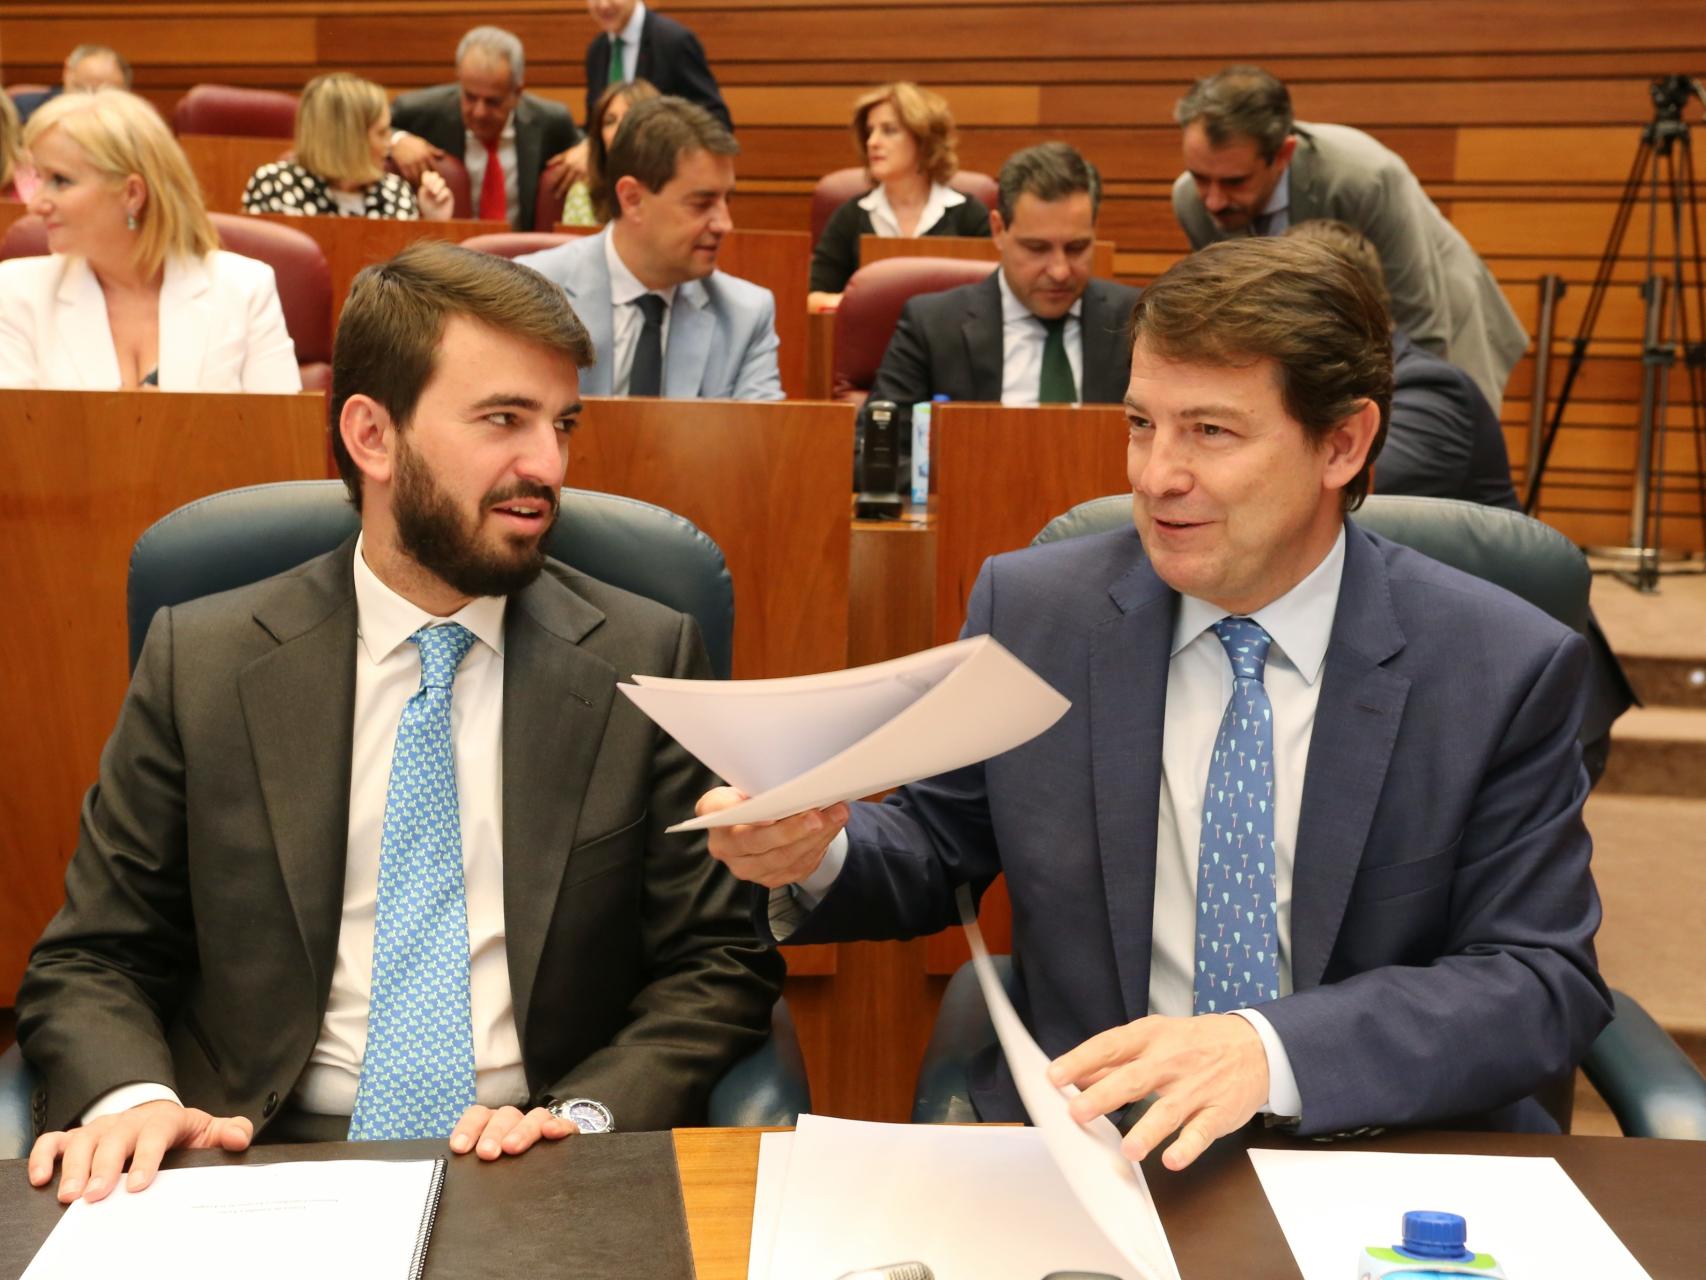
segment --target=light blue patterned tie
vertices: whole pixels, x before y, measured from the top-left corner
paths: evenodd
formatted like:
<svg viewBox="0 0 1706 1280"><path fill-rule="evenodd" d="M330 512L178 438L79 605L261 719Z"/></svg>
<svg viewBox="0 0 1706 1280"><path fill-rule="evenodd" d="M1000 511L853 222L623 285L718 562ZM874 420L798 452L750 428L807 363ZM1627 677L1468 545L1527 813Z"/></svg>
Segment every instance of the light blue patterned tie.
<svg viewBox="0 0 1706 1280"><path fill-rule="evenodd" d="M1196 966L1192 1006L1197 1014L1223 1012L1272 1000L1278 996L1278 960L1275 943L1277 906L1274 867L1274 788L1272 706L1262 678L1272 637L1248 617L1227 617L1213 626L1234 670L1234 685L1213 749L1204 798L1197 880Z"/></svg>
<svg viewBox="0 0 1706 1280"><path fill-rule="evenodd" d="M351 1140L447 1137L476 1094L469 986L469 942L451 723L452 684L459 666L476 639L465 627L449 624L419 629L408 639L420 648L422 684L404 708L397 732L383 822L367 1041L349 1133Z"/></svg>

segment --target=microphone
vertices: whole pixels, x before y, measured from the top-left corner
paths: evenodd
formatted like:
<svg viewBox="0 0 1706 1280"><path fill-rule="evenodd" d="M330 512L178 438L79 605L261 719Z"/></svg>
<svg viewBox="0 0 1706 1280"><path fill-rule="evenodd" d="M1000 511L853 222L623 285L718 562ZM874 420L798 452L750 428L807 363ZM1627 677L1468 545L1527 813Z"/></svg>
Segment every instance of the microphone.
<svg viewBox="0 0 1706 1280"><path fill-rule="evenodd" d="M896 518L903 508L898 483L906 465L903 458L903 439L910 444L910 429L903 426L903 411L892 401L867 401L856 419L855 460L856 518Z"/></svg>
<svg viewBox="0 0 1706 1280"><path fill-rule="evenodd" d="M909 1261L888 1264L884 1266L847 1272L836 1280L934 1280L934 1273L929 1266L921 1262Z"/></svg>

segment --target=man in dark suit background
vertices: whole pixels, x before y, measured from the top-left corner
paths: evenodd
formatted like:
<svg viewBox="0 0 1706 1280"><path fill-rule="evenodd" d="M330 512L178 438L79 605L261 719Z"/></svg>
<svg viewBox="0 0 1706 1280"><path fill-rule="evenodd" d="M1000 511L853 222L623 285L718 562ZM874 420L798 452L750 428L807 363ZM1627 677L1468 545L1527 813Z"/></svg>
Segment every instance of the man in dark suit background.
<svg viewBox="0 0 1706 1280"><path fill-rule="evenodd" d="M393 134L392 157L402 174L414 184L436 152L459 158L468 170L475 217L506 220L515 230L533 230L541 181L552 158L579 143L583 135L563 106L525 93L525 55L520 39L502 28L484 26L471 29L459 43L456 56L457 82L401 94L392 105Z"/></svg>
<svg viewBox="0 0 1706 1280"><path fill-rule="evenodd" d="M908 300L872 385L869 398L911 405L941 393L956 401L983 401L1022 406L1044 403L1119 403L1130 369L1130 344L1123 333L1139 290L1119 283L1090 278L1101 183L1096 167L1067 143L1049 142L1016 152L1001 168L997 209L991 213L992 234L1000 253L1000 266L985 281Z"/></svg>
<svg viewBox="0 0 1706 1280"><path fill-rule="evenodd" d="M61 85L51 89L17 95L12 101L23 124L42 104L63 92L93 92L103 87L131 89L133 75L131 65L118 51L105 45L82 44L75 47L66 58L63 68Z"/></svg>
<svg viewBox="0 0 1706 1280"><path fill-rule="evenodd" d="M679 22L653 10L638 0L588 0L588 11L603 32L589 43L586 54L587 119L603 90L615 80L646 79L664 95L680 97L704 107L727 129L733 130L732 120L697 35Z"/></svg>
<svg viewBox="0 0 1706 1280"><path fill-rule="evenodd" d="M1072 702L1064 717L1030 743L980 764L905 787L882 804L859 803L711 833L710 852L756 885L755 922L787 942L920 936L954 923L957 887L978 893L1003 872L1013 901L1015 1006L1053 1063L1051 1079L1083 1089L1070 1105L1080 1121L1159 1095L1126 1136L1124 1153L1138 1160L1179 1129L1163 1163L1177 1170L1261 1111L1309 1136L1373 1125L1449 1124L1557 1131L1533 1092L1568 1076L1612 1013L1591 945L1600 917L1581 809L1588 789L1576 740L1587 654L1581 637L1513 595L1361 529L1346 517L1365 494L1387 416L1392 364L1385 307L1353 264L1318 242L1286 238L1228 241L1189 255L1146 289L1135 312L1127 455L1135 527L997 556L985 565L968 605L967 634L990 633ZM972 1067L972 1101L982 1120L1021 1120L1024 1110L998 1052ZM700 798L701 813L728 807L740 794L724 788Z"/></svg>
<svg viewBox="0 0 1706 1280"><path fill-rule="evenodd" d="M84 813L63 907L36 945L17 999L19 1044L39 1076L30 1181L44 1186L62 1159L61 1200L110 1194L132 1152L131 1187L146 1185L168 1146L246 1147L250 1140L447 1137L451 1150L493 1160L581 1129L654 1129L703 1122L709 1089L733 1060L761 1043L783 967L755 944L739 887L689 838L665 834L712 779L614 689L633 672L702 678L709 666L692 620L544 558L592 344L559 288L513 262L426 239L358 276L338 329L330 413L334 450L362 529L340 548L278 577L158 613Z"/></svg>

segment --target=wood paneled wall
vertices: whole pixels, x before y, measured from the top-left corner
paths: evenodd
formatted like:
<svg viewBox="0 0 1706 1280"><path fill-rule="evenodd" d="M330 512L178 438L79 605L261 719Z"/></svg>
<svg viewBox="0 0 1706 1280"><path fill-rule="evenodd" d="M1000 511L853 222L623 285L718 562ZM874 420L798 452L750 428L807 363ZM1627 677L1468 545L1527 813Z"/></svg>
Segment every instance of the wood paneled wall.
<svg viewBox="0 0 1706 1280"><path fill-rule="evenodd" d="M1242 3L1023 3L1012 0L664 0L659 6L696 29L723 84L744 146L738 219L749 228L803 229L815 177L855 159L845 121L852 96L872 82L906 76L940 89L950 100L962 129L961 163L992 173L1011 150L1045 136L1073 141L1100 164L1109 183L1101 233L1118 243L1118 274L1141 282L1186 249L1166 196L1180 162L1170 108L1190 79L1231 61L1257 61L1289 81L1300 117L1363 126L1404 155L1442 207L1489 261L1531 332L1537 329L1538 277L1555 271L1569 282L1559 328L1561 352L1573 332L1649 107L1647 85L1654 75L1706 71L1706 26L1698 0L1256 0ZM324 68L352 68L398 90L445 79L458 35L477 21L508 25L527 43L530 88L581 109L584 46L596 29L577 0L244 0L19 0L0 13L0 77L52 81L66 49L94 38L119 46L138 66L138 89L166 108L194 82L221 81L291 89ZM1636 222L1548 479L1546 516L1580 540L1621 541L1627 532L1639 375L1637 283L1646 225ZM1668 452L1667 542L1700 547L1693 441L1676 414ZM1527 446L1531 361L1515 375L1504 413L1518 470Z"/></svg>

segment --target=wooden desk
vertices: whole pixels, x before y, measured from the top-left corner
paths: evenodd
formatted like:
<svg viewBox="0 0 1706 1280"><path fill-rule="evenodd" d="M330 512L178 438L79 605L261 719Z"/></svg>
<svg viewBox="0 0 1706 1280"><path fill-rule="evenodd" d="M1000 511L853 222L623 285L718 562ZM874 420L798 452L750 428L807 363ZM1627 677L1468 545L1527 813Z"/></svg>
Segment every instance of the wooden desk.
<svg viewBox="0 0 1706 1280"><path fill-rule="evenodd" d="M895 257L939 257L994 262L999 260L999 251L992 239L980 237L916 237L906 238L863 235L860 239L860 266ZM1115 242L1108 240L1096 240L1092 249L1092 276L1104 279L1113 279L1115 268Z"/></svg>
<svg viewBox="0 0 1706 1280"><path fill-rule="evenodd" d="M9 1004L32 943L63 899L62 873L77 839L77 814L128 683L126 580L131 545L150 523L195 498L239 486L276 480L325 477L325 401L318 392L289 396L137 392L10 391L0 398L0 545L0 597L23 604L22 624L0 630L0 698L10 730L0 736L0 922L0 1004Z"/></svg>
<svg viewBox="0 0 1706 1280"><path fill-rule="evenodd" d="M800 231L736 230L726 235L718 255L718 269L771 290L775 298L779 369L784 392L791 399L819 398L807 381L809 346L806 302L811 252L810 234Z"/></svg>
<svg viewBox="0 0 1706 1280"><path fill-rule="evenodd" d="M28 214L28 206L21 201L13 200L0 200L0 237L15 222Z"/></svg>
<svg viewBox="0 0 1706 1280"><path fill-rule="evenodd" d="M183 135L178 140L201 187L207 209L213 212L242 213L241 197L249 179L260 166L277 161L293 149L292 139L204 135ZM312 220L305 218L291 219L296 224Z"/></svg>
<svg viewBox="0 0 1706 1280"><path fill-rule="evenodd" d="M1554 1157L1655 1280L1695 1280L1706 1240L1698 1199L1706 1180L1706 1143L1615 1138L1412 1132L1335 1145L1334 1149ZM1245 1152L1248 1146L1281 1147L1288 1140L1261 1134L1224 1139L1190 1169L1176 1174L1162 1169L1155 1158L1145 1162L1145 1173L1184 1280L1221 1280L1234 1273L1228 1259L1239 1259L1239 1280L1297 1280L1300 1274ZM757 1169L758 1130L676 1130L674 1139L698 1280L745 1280L750 1250L750 1223Z"/></svg>

